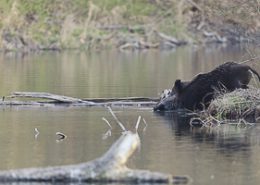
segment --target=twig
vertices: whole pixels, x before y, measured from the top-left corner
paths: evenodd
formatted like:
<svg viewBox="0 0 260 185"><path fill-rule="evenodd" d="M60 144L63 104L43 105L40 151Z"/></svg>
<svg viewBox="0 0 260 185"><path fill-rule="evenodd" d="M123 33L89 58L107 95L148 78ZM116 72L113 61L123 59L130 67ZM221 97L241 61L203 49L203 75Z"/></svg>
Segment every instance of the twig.
<svg viewBox="0 0 260 185"><path fill-rule="evenodd" d="M40 133L36 127L35 129L35 133L36 131L35 138L36 140L37 138Z"/></svg>
<svg viewBox="0 0 260 185"><path fill-rule="evenodd" d="M111 128L112 130L112 127L106 118L102 117L102 120L104 120L110 128L110 130L109 128L105 134L104 133L102 139L104 140L108 138L108 137L112 135Z"/></svg>
<svg viewBox="0 0 260 185"><path fill-rule="evenodd" d="M253 57L249 59L239 62L237 63L241 64L246 63L252 61L253 61L260 58L260 56L255 56L257 57Z"/></svg>
<svg viewBox="0 0 260 185"><path fill-rule="evenodd" d="M108 106L108 109L111 114L114 118L123 131L125 132L126 130L122 123L121 123L112 110L110 106Z"/></svg>
<svg viewBox="0 0 260 185"><path fill-rule="evenodd" d="M111 130L112 128L112 126L111 125L106 118L102 117L102 120L105 121L110 128Z"/></svg>
<svg viewBox="0 0 260 185"><path fill-rule="evenodd" d="M143 130L143 132L145 132L146 128L148 125L146 122L146 121L143 117L143 121L145 125L145 126Z"/></svg>
<svg viewBox="0 0 260 185"><path fill-rule="evenodd" d="M139 124L141 120L141 116L139 116L135 127L136 131L137 132L139 125Z"/></svg>
<svg viewBox="0 0 260 185"><path fill-rule="evenodd" d="M108 131L104 134L103 135L102 139L105 140L112 135L111 129L108 129L110 130L106 130Z"/></svg>
<svg viewBox="0 0 260 185"><path fill-rule="evenodd" d="M242 122L245 126L249 125L250 126L254 126L255 124L256 123L251 123L242 118L241 119L240 118L237 126L241 125Z"/></svg>

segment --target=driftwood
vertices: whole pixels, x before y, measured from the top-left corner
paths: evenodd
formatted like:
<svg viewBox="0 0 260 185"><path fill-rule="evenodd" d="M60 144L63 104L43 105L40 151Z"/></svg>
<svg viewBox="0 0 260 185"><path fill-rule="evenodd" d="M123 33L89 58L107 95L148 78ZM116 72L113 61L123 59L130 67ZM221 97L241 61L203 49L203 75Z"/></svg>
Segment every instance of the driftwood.
<svg viewBox="0 0 260 185"><path fill-rule="evenodd" d="M152 43L146 42L139 40L141 41L138 41L128 42L124 44L119 47L120 50L131 49L144 49L157 48L159 47L159 43Z"/></svg>
<svg viewBox="0 0 260 185"><path fill-rule="evenodd" d="M164 40L165 40L170 43L176 46L178 46L186 44L186 42L185 41L181 41L172 36L169 36L165 34L160 32L156 32L158 36Z"/></svg>
<svg viewBox="0 0 260 185"><path fill-rule="evenodd" d="M140 144L140 140L137 133L133 133L129 131L125 131L122 135L111 147L104 155L90 162L73 165L52 167L42 168L35 168L15 170L3 171L0 172L0 182L4 183L19 182L67 182L65 183L74 182L86 182L90 183L95 182L109 183L113 182L124 183L188 183L188 177L175 177L170 174L166 174L157 172L152 172L145 170L134 170L127 168L126 163Z"/></svg>
<svg viewBox="0 0 260 185"><path fill-rule="evenodd" d="M82 102L83 100L76 98L66 96L51 94L52 93L38 92L16 92L12 93L10 97L12 98L17 97L33 98L37 98L46 99L54 100L66 103L75 103Z"/></svg>
<svg viewBox="0 0 260 185"><path fill-rule="evenodd" d="M137 97L115 98L100 98L86 99L82 99L65 96L48 93L42 92L14 92L9 96L3 97L2 101L0 101L0 106L11 105L19 105L40 106L47 106L60 104L63 105L63 104L75 106L135 106L139 107L146 106L151 107L155 105L158 100L158 98ZM27 98L30 100L17 100L13 98ZM32 102L32 99L36 99L34 100ZM42 100L40 99L44 99L44 101Z"/></svg>
<svg viewBox="0 0 260 185"><path fill-rule="evenodd" d="M126 97L122 98L93 98L89 99L91 98L85 98L81 100L86 101L88 101L96 103L100 103L115 102L121 101L138 102L155 102L159 100L159 98L155 98L143 97Z"/></svg>
<svg viewBox="0 0 260 185"><path fill-rule="evenodd" d="M210 42L210 41L222 43L228 42L227 41L226 37L222 37L216 32L208 32L205 30L204 29L203 34L204 36L208 38L210 38L212 39L207 41Z"/></svg>

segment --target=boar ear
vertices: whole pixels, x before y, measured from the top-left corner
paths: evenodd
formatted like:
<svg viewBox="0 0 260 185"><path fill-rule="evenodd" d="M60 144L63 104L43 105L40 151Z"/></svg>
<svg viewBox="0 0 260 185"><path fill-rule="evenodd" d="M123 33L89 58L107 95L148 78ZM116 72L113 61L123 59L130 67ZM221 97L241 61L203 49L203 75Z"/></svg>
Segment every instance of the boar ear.
<svg viewBox="0 0 260 185"><path fill-rule="evenodd" d="M175 92L178 94L180 94L182 90L183 89L181 80L179 79L178 78L175 82L174 87L173 87Z"/></svg>

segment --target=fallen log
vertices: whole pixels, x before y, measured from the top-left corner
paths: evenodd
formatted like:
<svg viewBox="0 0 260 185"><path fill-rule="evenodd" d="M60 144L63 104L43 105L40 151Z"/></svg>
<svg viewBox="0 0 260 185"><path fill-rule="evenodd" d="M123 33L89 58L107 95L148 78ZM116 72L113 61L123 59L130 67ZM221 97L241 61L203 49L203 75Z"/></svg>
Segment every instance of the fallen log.
<svg viewBox="0 0 260 185"><path fill-rule="evenodd" d="M20 97L31 98L37 98L46 99L55 100L60 102L71 103L75 103L82 102L83 100L76 98L65 96L48 93L42 92L15 92L11 94L10 98Z"/></svg>
<svg viewBox="0 0 260 185"><path fill-rule="evenodd" d="M124 97L122 98L85 98L81 100L86 101L88 101L98 103L115 102L121 101L138 102L155 102L159 100L159 98L143 97Z"/></svg>
<svg viewBox="0 0 260 185"><path fill-rule="evenodd" d="M170 174L166 174L158 172L151 172L147 170L137 170L129 169L126 165L126 163L133 154L140 144L140 139L137 133L134 133L129 131L125 131L122 135L110 148L104 155L90 162L73 165L62 166L41 168L34 168L15 170L4 171L0 171L0 182L4 183L21 182L48 182L52 183L59 182L65 183L76 182L86 182L91 183L95 182L104 183L109 183L113 182L122 183L188 183L188 177L182 176L173 176Z"/></svg>
<svg viewBox="0 0 260 185"><path fill-rule="evenodd" d="M114 98L100 98L86 99L82 99L65 96L42 92L14 92L9 96L3 97L2 101L0 101L0 106L7 106L5 105L12 106L22 105L33 106L40 106L61 105L65 105L63 104L74 106L128 106L134 106L141 107L143 106L147 107L151 107L155 105L158 100L158 98L141 97L136 97ZM24 98L21 100L14 100L14 98ZM25 100L23 100L27 98L29 99L29 101Z"/></svg>

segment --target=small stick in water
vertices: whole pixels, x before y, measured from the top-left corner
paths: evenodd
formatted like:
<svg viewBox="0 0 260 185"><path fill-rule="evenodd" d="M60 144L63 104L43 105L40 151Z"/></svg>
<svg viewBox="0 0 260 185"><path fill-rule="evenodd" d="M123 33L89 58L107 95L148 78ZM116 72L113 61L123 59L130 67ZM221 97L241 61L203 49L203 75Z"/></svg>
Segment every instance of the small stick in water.
<svg viewBox="0 0 260 185"><path fill-rule="evenodd" d="M111 125L105 117L102 117L102 120L105 121L110 128L111 130L112 128L112 126Z"/></svg>
<svg viewBox="0 0 260 185"><path fill-rule="evenodd" d="M137 133L137 131L141 120L141 116L139 116L135 127Z"/></svg>
<svg viewBox="0 0 260 185"><path fill-rule="evenodd" d="M148 125L145 119L143 117L143 121L145 125L145 126L143 130L144 133L146 129L146 128Z"/></svg>
<svg viewBox="0 0 260 185"><path fill-rule="evenodd" d="M118 124L124 132L127 131L123 125L118 119L112 110L111 107L108 106L108 108L111 114L114 118Z"/></svg>
<svg viewBox="0 0 260 185"><path fill-rule="evenodd" d="M106 118L102 117L102 120L104 120L110 128L110 130L109 128L105 134L104 133L102 139L104 140L108 138L108 137L112 135L111 128L112 130L112 126L111 125Z"/></svg>
<svg viewBox="0 0 260 185"><path fill-rule="evenodd" d="M37 138L40 133L36 127L35 129L35 139L37 139Z"/></svg>

